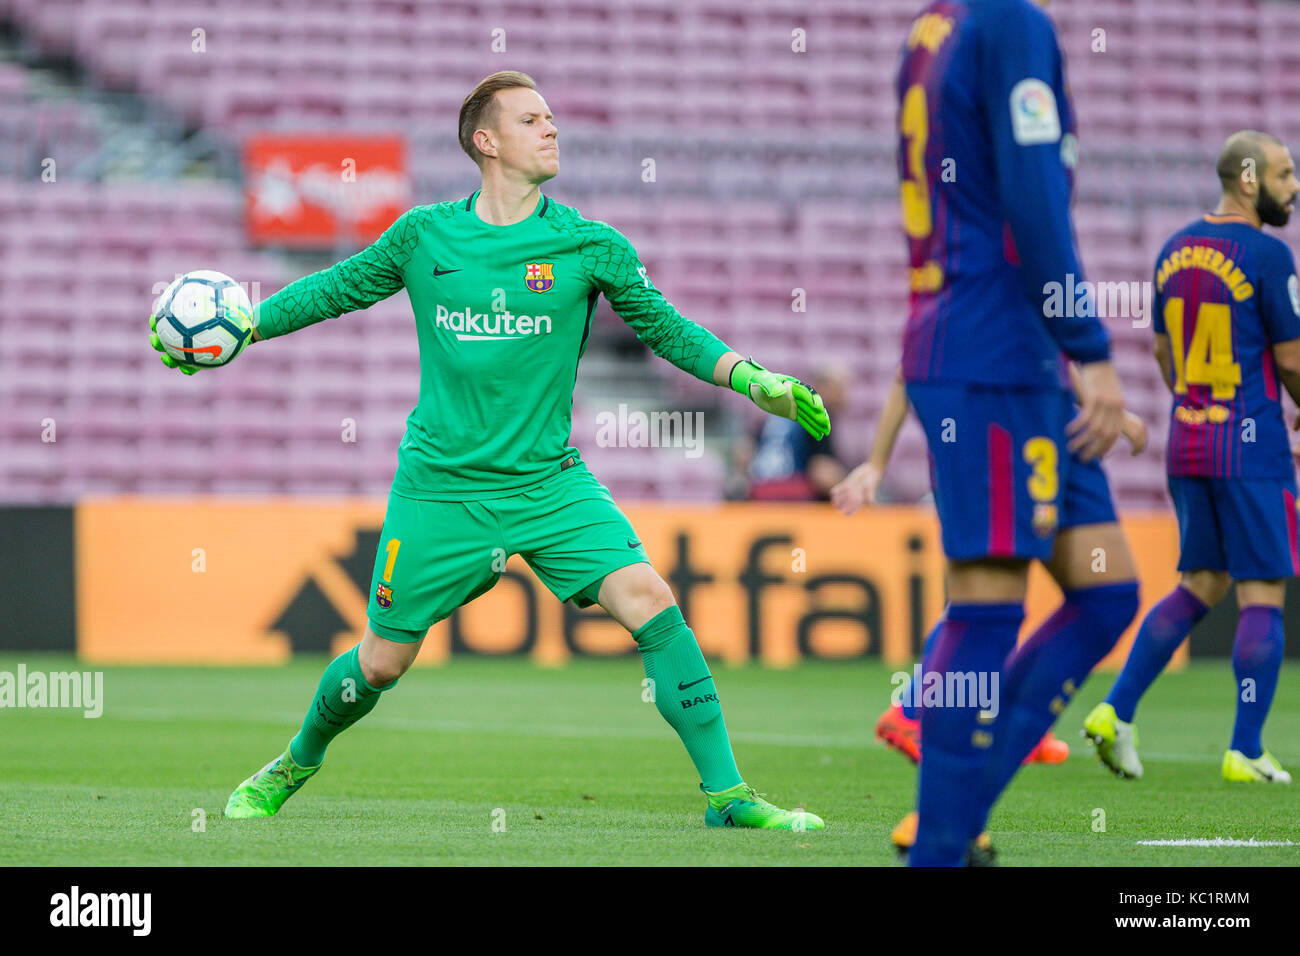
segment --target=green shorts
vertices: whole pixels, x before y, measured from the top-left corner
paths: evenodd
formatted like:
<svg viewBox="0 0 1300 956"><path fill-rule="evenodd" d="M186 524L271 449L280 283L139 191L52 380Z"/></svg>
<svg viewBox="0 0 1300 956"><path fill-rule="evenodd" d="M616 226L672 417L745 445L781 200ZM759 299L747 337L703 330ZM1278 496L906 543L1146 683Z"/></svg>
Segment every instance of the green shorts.
<svg viewBox="0 0 1300 956"><path fill-rule="evenodd" d="M372 630L381 637L404 642L419 641L430 626L492 588L499 580L509 556L520 553L541 581L561 601L573 599L578 608L593 605L601 580L613 570L649 560L634 530L609 493L580 461L523 493L509 497L465 502L414 499L390 492L370 588L367 614Z"/></svg>

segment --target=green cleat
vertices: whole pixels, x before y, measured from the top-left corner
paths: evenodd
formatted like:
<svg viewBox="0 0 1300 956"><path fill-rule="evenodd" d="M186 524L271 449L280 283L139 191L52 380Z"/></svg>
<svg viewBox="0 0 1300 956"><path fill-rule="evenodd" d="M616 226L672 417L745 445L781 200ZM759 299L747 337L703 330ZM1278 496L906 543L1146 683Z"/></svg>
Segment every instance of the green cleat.
<svg viewBox="0 0 1300 956"><path fill-rule="evenodd" d="M711 827L743 827L800 831L825 829L824 821L816 815L800 809L789 811L777 807L763 799L753 788L743 783L720 793L712 793L700 787L709 800L705 815L705 825Z"/></svg>
<svg viewBox="0 0 1300 956"><path fill-rule="evenodd" d="M1257 758L1248 758L1240 751L1231 749L1225 752L1222 767L1222 774L1225 781L1232 782L1266 782L1288 784L1292 782L1291 775L1279 766L1275 758L1266 750Z"/></svg>
<svg viewBox="0 0 1300 956"><path fill-rule="evenodd" d="M231 795L225 809L225 817L230 818L240 818L269 817L275 815L286 800L298 790L321 766L305 768L295 764L287 747L285 752L238 786Z"/></svg>

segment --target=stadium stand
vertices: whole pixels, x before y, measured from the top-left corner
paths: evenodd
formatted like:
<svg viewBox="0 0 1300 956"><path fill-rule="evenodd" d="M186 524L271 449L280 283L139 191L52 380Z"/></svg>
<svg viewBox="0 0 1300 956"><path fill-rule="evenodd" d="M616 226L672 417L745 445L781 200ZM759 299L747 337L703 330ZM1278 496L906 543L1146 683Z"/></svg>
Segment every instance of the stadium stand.
<svg viewBox="0 0 1300 956"><path fill-rule="evenodd" d="M57 155L61 169L75 169L107 139L99 114L74 99L41 97L26 62L71 63L86 89L117 91L184 125L230 141L256 129L409 131L417 202L467 195L477 178L454 140L454 119L462 96L483 74L509 66L534 73L558 117L564 169L548 192L627 233L670 300L744 353L805 377L830 357L871 373L852 390L834 429L844 460L860 460L897 360L906 295L894 172L893 64L916 0L739 1L680 6L665 0L464 3L429 11L410 0L246 0L220 6L140 0L0 0L0 17L18 36L21 53L0 63L0 405L0 501L58 502L95 494L313 490L329 494L385 494L417 385L409 307L402 294L353 318L325 323L225 371L186 378L163 370L144 340L147 306L161 283L190 268L216 268L269 292L321 264L247 247L240 184L235 181L40 181L40 160ZM1226 134L1248 122L1294 140L1300 119L1283 105L1300 91L1300 55L1287 40L1300 26L1296 5L1248 0L1097 0L1085 8L1054 4L1079 117L1081 146L1076 225L1088 278L1117 283L1143 282L1164 236L1213 202L1212 159ZM588 360L609 374L580 376L572 438L616 496L713 500L722 494L726 438L753 412L656 360L611 360L631 334L605 309ZM1167 507L1162 466L1167 398L1149 354L1150 329L1127 316L1109 320L1131 405L1151 424L1151 447L1136 460L1112 453L1111 477L1123 507ZM679 450L600 448L594 439L596 413L617 407L620 381L648 383L651 407L709 409L709 453L689 460ZM886 490L896 499L917 500L928 490L923 437L909 422ZM338 454L340 422L356 418L358 442ZM57 423L57 442L32 443L49 417ZM794 28L806 29L807 53L791 52ZM488 53L497 27L505 29L506 53ZM657 162L654 182L641 179L646 156ZM791 312L799 288L808 311Z"/></svg>

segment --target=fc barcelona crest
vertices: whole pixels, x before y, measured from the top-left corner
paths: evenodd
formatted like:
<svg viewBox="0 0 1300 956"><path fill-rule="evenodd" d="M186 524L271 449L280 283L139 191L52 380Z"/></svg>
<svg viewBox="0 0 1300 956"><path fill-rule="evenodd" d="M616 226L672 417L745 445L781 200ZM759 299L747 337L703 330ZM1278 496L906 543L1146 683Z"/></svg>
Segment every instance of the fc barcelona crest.
<svg viewBox="0 0 1300 956"><path fill-rule="evenodd" d="M526 285L530 290L540 293L548 291L554 283L553 268L553 263L528 263L526 267Z"/></svg>
<svg viewBox="0 0 1300 956"><path fill-rule="evenodd" d="M1053 504L1043 503L1037 503L1034 508L1032 523L1035 533L1041 538L1046 538L1055 533L1057 529L1058 519L1057 507Z"/></svg>
<svg viewBox="0 0 1300 956"><path fill-rule="evenodd" d="M389 608L392 604L392 589L381 583L378 586L376 594L376 602L382 608Z"/></svg>

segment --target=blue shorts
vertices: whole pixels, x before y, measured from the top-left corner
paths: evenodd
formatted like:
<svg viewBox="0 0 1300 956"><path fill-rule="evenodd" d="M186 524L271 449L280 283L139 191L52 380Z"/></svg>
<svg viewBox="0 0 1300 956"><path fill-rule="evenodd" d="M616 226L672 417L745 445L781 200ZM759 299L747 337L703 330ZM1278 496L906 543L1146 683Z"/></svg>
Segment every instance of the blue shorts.
<svg viewBox="0 0 1300 956"><path fill-rule="evenodd" d="M1300 556L1297 552L1296 478L1264 479L1169 476L1168 485L1178 519L1180 538L1179 571L1226 570L1234 580L1278 580L1300 575Z"/></svg>
<svg viewBox="0 0 1300 956"><path fill-rule="evenodd" d="M1053 388L930 382L907 384L907 394L926 434L930 452L931 480L942 530L943 549L950 561L997 557L1047 560L1052 554L1057 530L1090 524L1115 522L1116 515L1106 476L1097 460L1086 464L1067 451L1066 425L1077 413L1069 393Z"/></svg>

